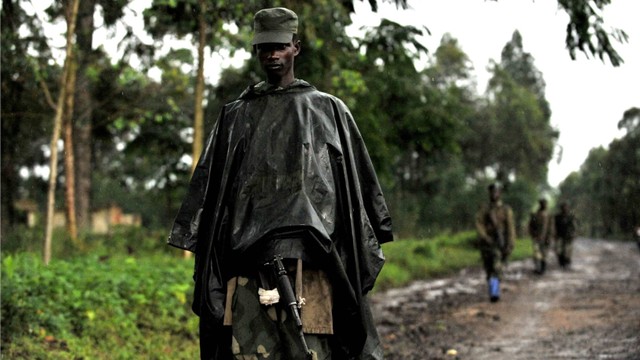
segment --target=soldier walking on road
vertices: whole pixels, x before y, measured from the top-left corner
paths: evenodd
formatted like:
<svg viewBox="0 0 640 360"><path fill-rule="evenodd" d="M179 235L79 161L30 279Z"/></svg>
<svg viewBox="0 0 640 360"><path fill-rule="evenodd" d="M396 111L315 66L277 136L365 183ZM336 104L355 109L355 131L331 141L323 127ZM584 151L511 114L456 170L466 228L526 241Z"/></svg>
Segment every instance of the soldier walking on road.
<svg viewBox="0 0 640 360"><path fill-rule="evenodd" d="M556 248L556 252L560 266L565 269L569 269L571 265L572 245L573 241L576 235L577 225L575 216L570 210L568 203L564 202L561 205L561 209L559 213L554 216L554 235Z"/></svg>
<svg viewBox="0 0 640 360"><path fill-rule="evenodd" d="M513 250L515 239L515 229L512 209L501 201L501 190L498 185L493 184L488 187L489 195L489 203L483 206L476 216L476 228L478 233L480 250L488 284L490 300L494 303L500 299L500 281L502 274L503 265Z"/></svg>
<svg viewBox="0 0 640 360"><path fill-rule="evenodd" d="M546 267L546 257L551 241L550 231L551 229L550 217L547 210L547 199L539 199L539 209L534 213L532 213L529 222L529 233L532 239L533 250L534 270L535 273L541 275L545 273Z"/></svg>

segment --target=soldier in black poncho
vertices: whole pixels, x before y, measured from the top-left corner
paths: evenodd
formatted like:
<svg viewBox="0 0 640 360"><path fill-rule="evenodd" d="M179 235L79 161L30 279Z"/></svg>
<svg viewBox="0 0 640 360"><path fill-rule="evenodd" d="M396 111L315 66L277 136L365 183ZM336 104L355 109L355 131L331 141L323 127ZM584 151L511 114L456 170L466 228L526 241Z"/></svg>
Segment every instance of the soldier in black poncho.
<svg viewBox="0 0 640 360"><path fill-rule="evenodd" d="M195 253L195 288L193 310L200 318L201 359L259 358L304 359L382 359L382 351L372 319L366 294L371 290L384 262L380 244L393 240L389 212L365 145L350 111L340 99L322 92L294 76L294 60L301 50L297 36L298 20L294 12L285 8L262 9L255 14L253 47L268 80L247 88L237 100L224 106L192 176L188 192L178 213L168 243ZM294 307L299 310L301 325L293 321L273 272L274 259L278 259L295 293Z"/></svg>

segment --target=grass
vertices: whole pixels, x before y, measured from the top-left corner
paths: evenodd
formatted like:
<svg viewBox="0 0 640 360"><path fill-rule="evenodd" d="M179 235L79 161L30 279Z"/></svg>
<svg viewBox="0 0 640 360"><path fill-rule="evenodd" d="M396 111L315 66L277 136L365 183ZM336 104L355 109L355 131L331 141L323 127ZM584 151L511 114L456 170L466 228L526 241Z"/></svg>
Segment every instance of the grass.
<svg viewBox="0 0 640 360"><path fill-rule="evenodd" d="M449 275L467 267L480 267L481 263L479 250L473 245L476 237L475 232L464 232L452 235L446 234L430 239L404 239L382 245L387 261L378 278L374 291L378 291L406 285L413 281ZM510 260L517 260L532 257L532 250L530 241L522 239L517 239Z"/></svg>

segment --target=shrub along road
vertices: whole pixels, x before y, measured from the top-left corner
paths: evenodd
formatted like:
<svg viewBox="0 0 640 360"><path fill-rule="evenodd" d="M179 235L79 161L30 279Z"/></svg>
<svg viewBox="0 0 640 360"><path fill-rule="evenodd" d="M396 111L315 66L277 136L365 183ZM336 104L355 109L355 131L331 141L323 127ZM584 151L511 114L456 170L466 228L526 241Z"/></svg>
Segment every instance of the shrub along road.
<svg viewBox="0 0 640 360"><path fill-rule="evenodd" d="M483 274L480 268L466 269L453 277L435 280L415 282L406 287L377 293L372 296L373 311L385 350L387 360L400 359L442 359L499 360L525 359L529 360L560 359L640 359L640 251L634 242L609 242L580 238L574 243L573 269L563 270L558 267L555 257L550 257L551 263L546 274L542 276L533 275L531 260L509 263L503 283L501 302L489 303Z"/></svg>

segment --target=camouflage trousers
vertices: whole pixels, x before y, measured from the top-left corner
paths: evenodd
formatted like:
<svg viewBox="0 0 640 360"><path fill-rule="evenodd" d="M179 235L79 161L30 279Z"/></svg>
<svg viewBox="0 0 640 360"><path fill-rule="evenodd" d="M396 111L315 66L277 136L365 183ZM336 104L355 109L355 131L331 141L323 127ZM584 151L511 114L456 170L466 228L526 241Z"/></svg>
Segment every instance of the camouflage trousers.
<svg viewBox="0 0 640 360"><path fill-rule="evenodd" d="M257 279L247 278L242 278L235 290L232 301L233 320L232 325L232 352L234 359L265 359L284 360L305 359L305 354L299 332L293 319L281 304L267 306L259 304L258 287ZM330 335L322 334L305 334L304 337L309 348L313 354L313 360L331 359Z"/></svg>
<svg viewBox="0 0 640 360"><path fill-rule="evenodd" d="M547 255L550 245L549 243L545 241L540 241L535 239L532 241L533 249L533 255L534 261L538 262L541 261L546 261Z"/></svg>
<svg viewBox="0 0 640 360"><path fill-rule="evenodd" d="M492 277L497 277L495 278L501 279L503 271L504 263L506 260L500 248L496 247L489 246L485 246L480 249L484 268L486 275L487 280Z"/></svg>
<svg viewBox="0 0 640 360"><path fill-rule="evenodd" d="M571 265L571 261L572 249L573 238L558 238L556 241L556 252L560 266L567 267Z"/></svg>

